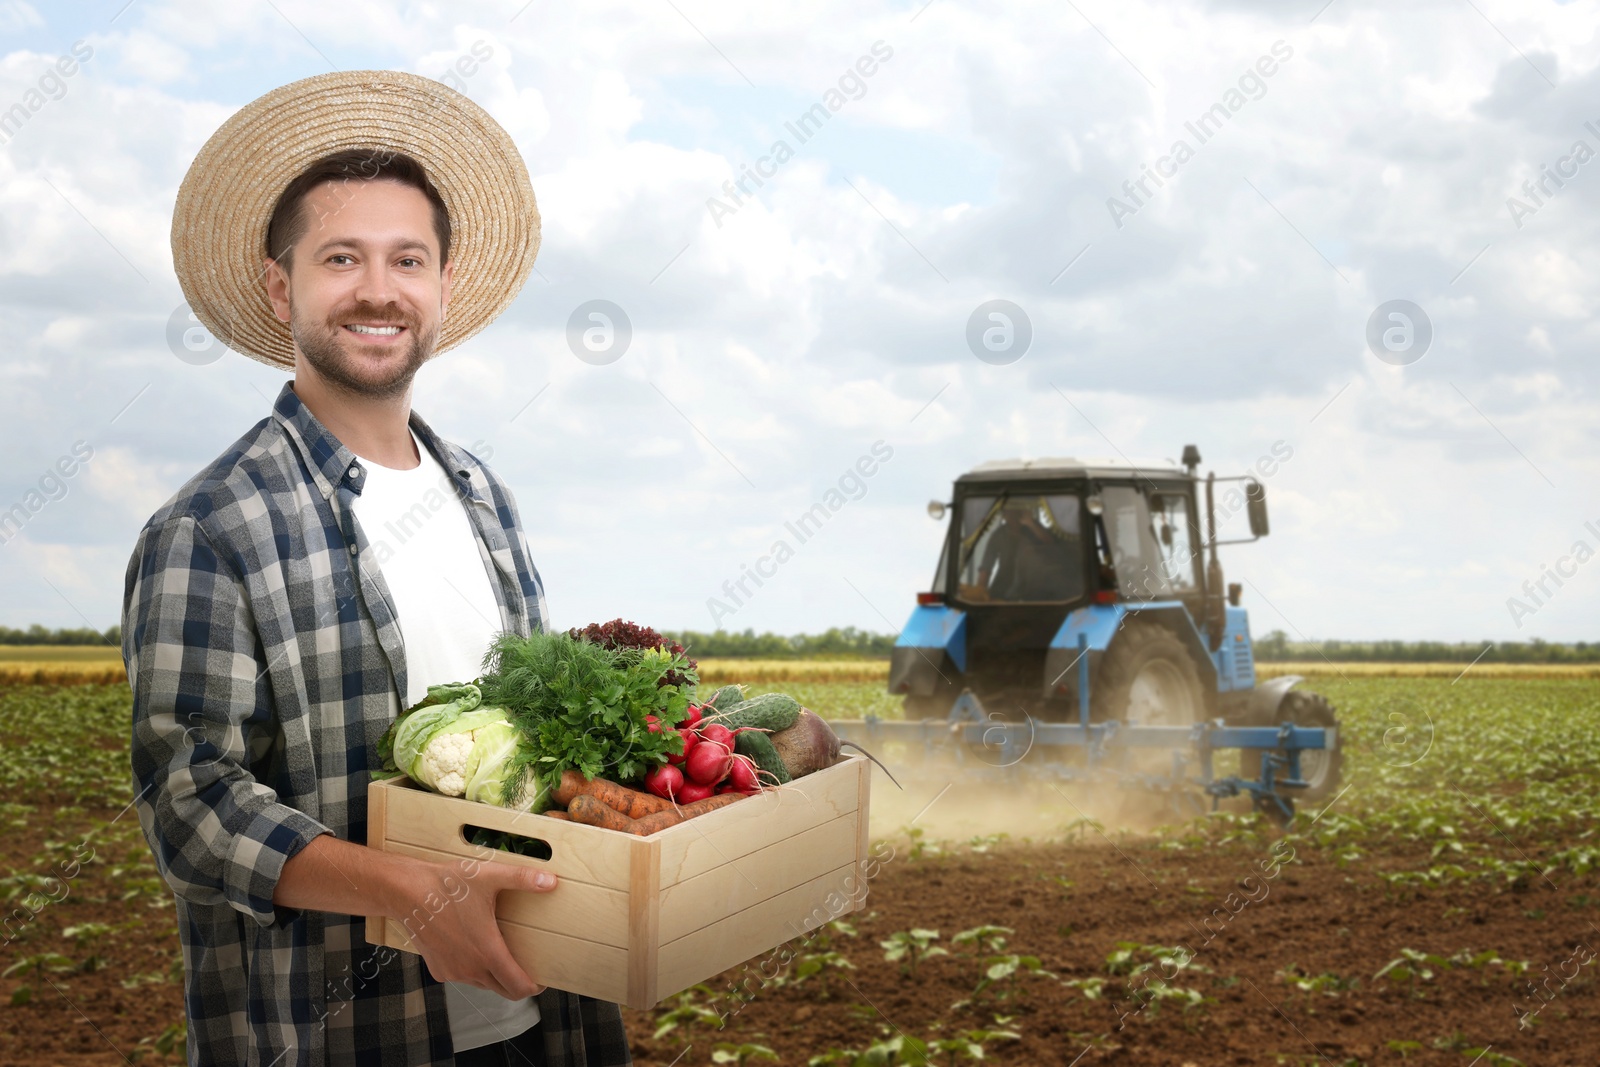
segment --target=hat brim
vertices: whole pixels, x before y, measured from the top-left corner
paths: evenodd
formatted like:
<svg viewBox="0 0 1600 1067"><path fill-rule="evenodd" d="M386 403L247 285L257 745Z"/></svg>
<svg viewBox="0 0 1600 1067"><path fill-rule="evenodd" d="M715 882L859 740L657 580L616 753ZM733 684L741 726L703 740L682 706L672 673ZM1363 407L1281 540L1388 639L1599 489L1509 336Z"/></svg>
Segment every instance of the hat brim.
<svg viewBox="0 0 1600 1067"><path fill-rule="evenodd" d="M264 287L265 234L274 206L287 185L319 158L345 149L386 149L411 156L423 165L447 207L451 221L452 294L435 352L452 349L484 328L514 301L533 266L540 242L540 219L525 164L510 135L474 101L437 81L399 71L351 71L318 75L275 89L242 108L211 136L192 163L176 197L171 236L175 272L192 311L213 336L233 350L275 367L294 368L294 348L289 325L276 317Z"/></svg>

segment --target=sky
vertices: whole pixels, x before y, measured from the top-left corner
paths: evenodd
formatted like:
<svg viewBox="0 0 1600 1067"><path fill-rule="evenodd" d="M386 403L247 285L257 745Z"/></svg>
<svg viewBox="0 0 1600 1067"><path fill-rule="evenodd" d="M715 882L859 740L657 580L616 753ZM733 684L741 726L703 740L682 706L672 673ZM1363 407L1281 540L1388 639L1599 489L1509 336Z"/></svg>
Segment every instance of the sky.
<svg viewBox="0 0 1600 1067"><path fill-rule="evenodd" d="M898 630L932 576L943 528L925 512L960 473L993 458L1065 456L1176 460L1189 442L1221 477L1288 452L1265 480L1273 530L1262 542L1222 549L1227 580L1243 582L1253 630L1306 639L1595 640L1600 581L1600 468L1596 299L1600 254L1600 39L1595 5L1500 0L1013 4L950 1L734 4L689 0L394 3L0 0L0 114L21 103L26 117L0 129L1 511L22 504L27 519L0 544L0 625L110 626L119 620L127 560L143 522L189 478L265 416L287 376L191 332L168 241L175 193L200 146L233 111L276 86L333 69L399 69L452 82L505 126L524 156L544 224L535 274L496 323L419 372L413 405L446 438L482 449L517 497L556 626L625 617L663 629ZM606 363L569 345L568 322L598 299L621 309L633 331L625 352ZM795 551L735 603L725 591L782 538ZM784 526L828 499L844 501L803 545ZM803 142L785 125L829 100L838 108ZM724 187L758 166L771 175L735 200ZM868 456L871 477L846 478Z"/></svg>

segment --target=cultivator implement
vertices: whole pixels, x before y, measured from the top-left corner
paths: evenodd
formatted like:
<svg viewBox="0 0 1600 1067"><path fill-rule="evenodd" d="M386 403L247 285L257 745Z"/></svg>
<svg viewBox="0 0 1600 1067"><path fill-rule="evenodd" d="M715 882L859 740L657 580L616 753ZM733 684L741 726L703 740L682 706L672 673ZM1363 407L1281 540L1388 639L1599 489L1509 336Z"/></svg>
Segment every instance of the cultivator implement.
<svg viewBox="0 0 1600 1067"><path fill-rule="evenodd" d="M1077 671L1079 722L1046 722L1027 716L1012 722L986 710L976 693L964 689L944 720L903 721L874 718L828 721L840 738L873 752L886 752L886 743L897 743L893 769L933 772L954 767L966 779L1091 782L1167 795L1179 813L1197 814L1227 798L1248 795L1255 808L1281 824L1293 817L1295 795L1311 785L1302 775L1302 753L1338 751L1338 726L1310 727L1286 722L1276 725L1229 725L1220 719L1186 725L1142 725L1136 722L1089 721L1089 671ZM1224 749L1260 754L1258 776L1216 776L1213 756ZM1149 757L1164 751L1171 755L1168 767Z"/></svg>

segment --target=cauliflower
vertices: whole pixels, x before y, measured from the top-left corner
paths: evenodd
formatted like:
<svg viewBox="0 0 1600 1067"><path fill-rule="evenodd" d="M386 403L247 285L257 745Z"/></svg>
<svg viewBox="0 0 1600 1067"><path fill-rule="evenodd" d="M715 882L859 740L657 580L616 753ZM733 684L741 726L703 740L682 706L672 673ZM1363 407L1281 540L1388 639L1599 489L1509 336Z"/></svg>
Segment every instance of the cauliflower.
<svg viewBox="0 0 1600 1067"><path fill-rule="evenodd" d="M474 746L475 732L443 732L434 736L421 751L415 769L415 777L435 791L446 795L459 797L465 794L467 765Z"/></svg>
<svg viewBox="0 0 1600 1067"><path fill-rule="evenodd" d="M377 746L385 772L404 774L437 793L507 807L504 795L513 764L522 755L522 739L502 708L481 706L481 691L472 683L430 686L428 698L407 710L392 724ZM519 810L539 812L548 805L548 790L528 787L525 782L512 806Z"/></svg>

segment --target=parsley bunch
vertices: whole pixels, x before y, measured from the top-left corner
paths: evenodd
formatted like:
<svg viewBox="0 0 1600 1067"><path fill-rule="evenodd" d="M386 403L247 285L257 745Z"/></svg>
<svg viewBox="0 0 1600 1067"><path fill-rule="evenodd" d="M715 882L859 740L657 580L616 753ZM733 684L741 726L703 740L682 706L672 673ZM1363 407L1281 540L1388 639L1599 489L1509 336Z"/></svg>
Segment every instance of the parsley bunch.
<svg viewBox="0 0 1600 1067"><path fill-rule="evenodd" d="M508 796L520 795L526 775L533 773L544 786L554 788L565 769L573 768L591 779L600 775L622 783L634 783L675 749L675 728L684 718L698 675L680 649L628 647L612 648L565 633L535 633L526 638L507 633L495 638L484 661L486 672L478 681L486 704L501 706L527 742L514 759L504 787ZM652 715L660 722L660 732L651 732L646 718Z"/></svg>

